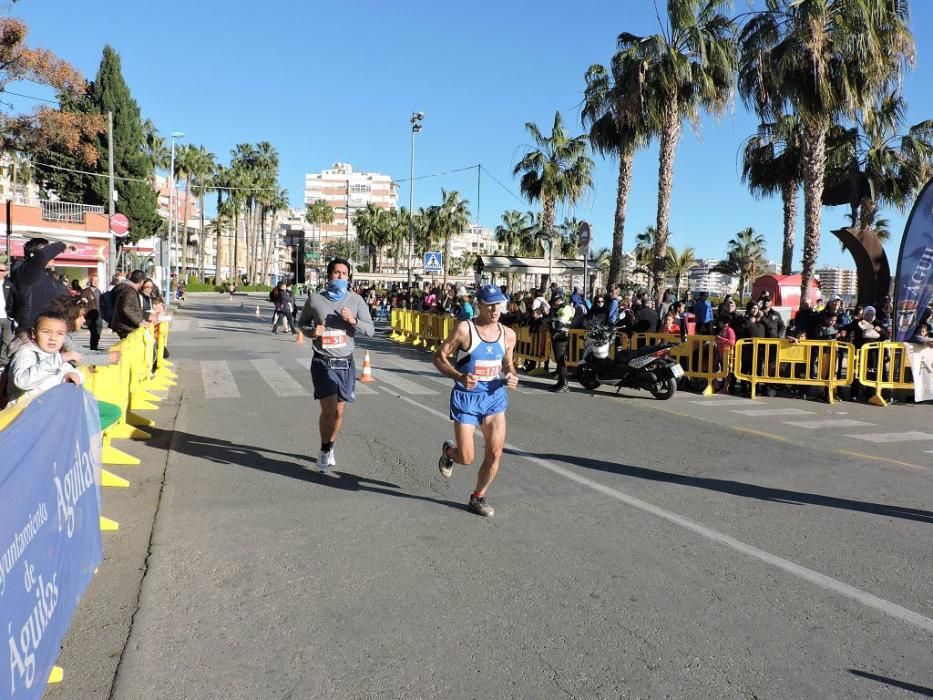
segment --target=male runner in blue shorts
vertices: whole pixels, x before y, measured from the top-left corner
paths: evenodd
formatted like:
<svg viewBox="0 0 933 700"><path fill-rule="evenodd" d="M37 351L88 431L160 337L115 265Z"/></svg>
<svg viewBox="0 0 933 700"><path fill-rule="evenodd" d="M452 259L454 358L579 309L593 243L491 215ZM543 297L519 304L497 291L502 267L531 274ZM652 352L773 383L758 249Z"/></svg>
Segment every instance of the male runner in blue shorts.
<svg viewBox="0 0 933 700"><path fill-rule="evenodd" d="M504 447L506 431L505 411L508 405L506 387L515 388L519 380L512 360L516 340L515 332L497 322L507 297L495 285L485 285L476 292L478 315L471 320L461 321L434 354L433 362L440 372L456 382L450 397L450 416L454 423L455 441L444 441L438 467L445 479L452 475L453 463L472 464L474 460L474 435L477 425L482 431L485 444L485 455L477 477L476 487L469 500L469 509L477 515L492 517L495 511L485 500L486 492L496 476ZM456 359L452 365L449 357L455 353Z"/></svg>

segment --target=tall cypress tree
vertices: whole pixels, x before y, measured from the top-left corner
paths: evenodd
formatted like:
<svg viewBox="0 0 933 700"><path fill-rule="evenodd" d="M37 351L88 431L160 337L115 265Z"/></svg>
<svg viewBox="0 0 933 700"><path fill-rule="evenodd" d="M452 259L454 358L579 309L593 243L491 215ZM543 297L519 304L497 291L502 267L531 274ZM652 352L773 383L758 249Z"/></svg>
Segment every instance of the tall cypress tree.
<svg viewBox="0 0 933 700"><path fill-rule="evenodd" d="M143 149L144 140L140 110L123 78L119 55L108 45L104 49L97 76L88 89L88 100L93 110L105 114L109 111L113 113L114 173L117 177L132 178L136 180L116 180L115 185L119 195L116 210L126 215L130 222L130 236L133 241L158 234L162 223L157 211L157 194L147 181L152 173L152 166ZM107 204L107 178L93 178L86 196L88 203ZM107 132L99 138L98 148L101 155L98 171L107 173L108 155Z"/></svg>

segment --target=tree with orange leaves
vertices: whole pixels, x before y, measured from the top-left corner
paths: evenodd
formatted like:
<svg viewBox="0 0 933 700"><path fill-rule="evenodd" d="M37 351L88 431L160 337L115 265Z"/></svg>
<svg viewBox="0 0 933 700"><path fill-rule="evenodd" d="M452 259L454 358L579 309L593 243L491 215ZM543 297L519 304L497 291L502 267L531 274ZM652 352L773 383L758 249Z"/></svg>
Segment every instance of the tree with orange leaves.
<svg viewBox="0 0 933 700"><path fill-rule="evenodd" d="M43 106L28 114L0 115L0 146L5 150L12 150L31 154L50 149L72 153L80 164L94 165L99 156L95 138L107 128L103 115L84 113L80 111L58 110ZM0 17L0 92L11 82L26 80L53 87L63 99L72 96L79 98L86 91L86 82L80 73L66 61L46 49L27 47L26 42L28 30L25 24L16 18Z"/></svg>

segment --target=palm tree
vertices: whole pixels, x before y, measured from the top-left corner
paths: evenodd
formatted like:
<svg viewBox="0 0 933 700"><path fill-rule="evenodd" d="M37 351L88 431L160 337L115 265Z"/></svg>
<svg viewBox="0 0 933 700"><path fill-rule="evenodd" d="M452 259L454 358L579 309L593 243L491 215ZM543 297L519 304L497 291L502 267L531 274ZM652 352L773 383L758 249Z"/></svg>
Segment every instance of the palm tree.
<svg viewBox="0 0 933 700"><path fill-rule="evenodd" d="M322 226L333 223L334 216L334 209L324 200L316 200L311 204L307 205L305 217L305 221L313 226L317 226L318 240L319 265L323 260L323 247L321 243L322 237Z"/></svg>
<svg viewBox="0 0 933 700"><path fill-rule="evenodd" d="M385 243L386 229L384 218L388 213L370 201L364 208L357 211L353 216L353 224L356 229L358 244L368 246L370 262L370 271L375 272L377 267L379 251Z"/></svg>
<svg viewBox="0 0 933 700"><path fill-rule="evenodd" d="M676 298L680 299L681 281L698 262L695 256L695 252L692 247L688 247L679 252L672 244L667 251L667 259L666 266L668 275L673 276L675 284Z"/></svg>
<svg viewBox="0 0 933 700"><path fill-rule="evenodd" d="M199 201L199 228L197 257L199 273L203 279L205 275L204 257L205 243L204 208L204 202L205 194L213 189L215 172L217 167L215 155L202 146L198 146L193 154L192 173L192 191Z"/></svg>
<svg viewBox="0 0 933 700"><path fill-rule="evenodd" d="M803 175L802 132L800 121L794 116L781 114L774 123L762 123L757 133L745 141L743 149L742 179L755 197L771 196L780 193L783 206L783 222L782 275L792 274L797 214L797 198Z"/></svg>
<svg viewBox="0 0 933 700"><path fill-rule="evenodd" d="M521 174L520 189L528 201L541 201L541 227L549 233L554 227L557 204L573 206L592 185L591 173L594 166L592 159L587 155L587 137L583 135L571 137L564 130L560 112L556 112L550 136L544 136L534 122L527 122L525 127L532 137L535 145L528 148L525 154L513 170L513 175Z"/></svg>
<svg viewBox="0 0 933 700"><path fill-rule="evenodd" d="M666 277L667 256L665 254L664 265L659 269L654 265L657 242L657 228L650 225L636 236L636 244L634 250L636 270L647 274L649 281L649 286L654 290L656 276L660 275L662 280Z"/></svg>
<svg viewBox="0 0 933 700"><path fill-rule="evenodd" d="M151 119L147 119L142 123L143 139L143 149L146 157L152 166L151 171L153 185L155 182L155 175L158 170L168 170L171 164L171 150L166 144L165 140L159 133Z"/></svg>
<svg viewBox="0 0 933 700"><path fill-rule="evenodd" d="M215 283L223 282L224 253L223 228L228 215L228 207L224 206L223 195L227 177L227 169L224 165L217 163L213 172L212 185L217 197L215 223L216 244L215 273Z"/></svg>
<svg viewBox="0 0 933 700"><path fill-rule="evenodd" d="M733 40L733 22L718 10L728 4L726 0L667 0L667 24L662 24L659 33L645 37L623 32L618 38L618 50L626 64L639 66L634 80L641 110L646 115L649 124L656 125L660 137L659 158L659 177L655 250L653 254L653 294L658 298L668 239L669 217L675 153L684 118L696 121L700 108L716 113L723 111L731 98L736 62L736 52Z"/></svg>
<svg viewBox="0 0 933 700"><path fill-rule="evenodd" d="M401 207L398 211L389 211L389 232L387 243L390 247L394 263L394 273L399 274L401 258L404 254L410 229L411 217L409 210L405 207Z"/></svg>
<svg viewBox="0 0 933 700"><path fill-rule="evenodd" d="M182 223L182 233L178 242L181 268L179 282L187 282L188 264L187 260L188 238L188 206L193 174L198 166L197 161L198 157L197 148L190 144L185 144L176 150L175 165L175 175L176 181L184 180L184 197L181 217Z"/></svg>
<svg viewBox="0 0 933 700"><path fill-rule="evenodd" d="M632 176L635 153L648 144L649 136L649 125L638 103L635 87L639 68L620 53L613 57L609 70L598 64L591 65L585 76L586 86L581 117L585 127L589 124L589 139L593 149L606 156L616 156L619 160L611 260L607 283L608 287L621 283L625 217Z"/></svg>
<svg viewBox="0 0 933 700"><path fill-rule="evenodd" d="M802 132L805 237L802 266L801 303L807 299L819 251L821 210L827 158L826 141L831 126L842 117L853 117L887 88L898 84L905 66L914 59L914 44L907 26L908 6L906 2L876 2L872 0L767 0L764 12L754 13L741 32L740 93L759 113L774 117L787 105L801 122Z"/></svg>
<svg viewBox="0 0 933 700"><path fill-rule="evenodd" d="M613 253L612 249L604 247L590 253L589 268L589 274L590 278L589 283L590 295L596 286L598 280L608 280L611 267L611 260Z"/></svg>
<svg viewBox="0 0 933 700"><path fill-rule="evenodd" d="M574 217L565 218L559 228L560 238L560 254L562 258L576 258L578 254L579 242L579 230L580 222Z"/></svg>
<svg viewBox="0 0 933 700"><path fill-rule="evenodd" d="M289 197L287 189L280 189L269 199L267 207L271 220L271 231L268 244L265 251L264 260L263 278L264 282L270 279L270 269L271 263L276 247L278 240L277 214L289 208ZM304 259L298 263L304 265Z"/></svg>
<svg viewBox="0 0 933 700"><path fill-rule="evenodd" d="M713 271L739 277L738 291L740 299L744 297L747 282L754 281L757 270L762 268L765 263L765 242L763 236L754 232L753 228L749 227L737 233L727 244L727 258L713 267Z"/></svg>
<svg viewBox="0 0 933 700"><path fill-rule="evenodd" d="M444 269L443 282L446 287L449 267L451 241L453 237L460 234L469 226L471 214L468 205L468 200L462 198L458 191L449 191L442 189L441 194L442 202L437 209L436 216L436 224L440 239L444 245Z"/></svg>
<svg viewBox="0 0 933 700"><path fill-rule="evenodd" d="M505 252L507 256L514 256L520 251L522 240L522 232L527 226L527 216L522 212L515 210L504 211L501 217L501 224L496 227L495 231L496 239L501 251Z"/></svg>
<svg viewBox="0 0 933 700"><path fill-rule="evenodd" d="M849 175L846 171L855 166L867 179L867 192L858 204L859 226L863 231L874 227L881 206L893 206L903 211L911 205L919 191L933 175L933 120L927 120L910 127L906 133L899 133L902 129L906 108L903 98L895 92L886 92L857 117L853 128L845 130L835 147L828 145L829 153L836 151L835 167L828 170L827 177L832 181L847 181Z"/></svg>

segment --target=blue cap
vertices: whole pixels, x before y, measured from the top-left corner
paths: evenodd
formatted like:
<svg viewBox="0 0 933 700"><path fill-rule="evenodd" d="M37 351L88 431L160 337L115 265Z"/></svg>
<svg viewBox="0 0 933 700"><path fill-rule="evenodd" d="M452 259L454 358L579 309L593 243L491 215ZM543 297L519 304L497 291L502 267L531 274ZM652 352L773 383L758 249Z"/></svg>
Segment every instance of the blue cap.
<svg viewBox="0 0 933 700"><path fill-rule="evenodd" d="M504 295L499 287L490 284L481 286L476 293L476 298L479 302L487 304L495 304L507 302L507 297Z"/></svg>

